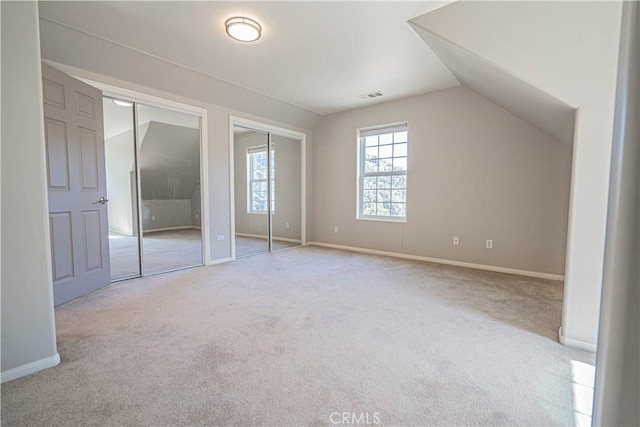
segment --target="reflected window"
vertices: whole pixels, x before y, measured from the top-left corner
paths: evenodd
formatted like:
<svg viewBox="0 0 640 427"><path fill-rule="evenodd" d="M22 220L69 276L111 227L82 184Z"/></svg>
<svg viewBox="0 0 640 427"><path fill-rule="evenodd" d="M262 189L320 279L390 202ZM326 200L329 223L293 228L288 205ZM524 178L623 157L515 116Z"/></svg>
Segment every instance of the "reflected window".
<svg viewBox="0 0 640 427"><path fill-rule="evenodd" d="M267 146L247 148L247 168L248 176L247 180L248 186L248 205L247 212L252 213L267 213L267 202L268 196L267 185L268 175ZM270 183L271 199L271 211L275 213L275 151L271 149L271 157L270 161L271 165Z"/></svg>

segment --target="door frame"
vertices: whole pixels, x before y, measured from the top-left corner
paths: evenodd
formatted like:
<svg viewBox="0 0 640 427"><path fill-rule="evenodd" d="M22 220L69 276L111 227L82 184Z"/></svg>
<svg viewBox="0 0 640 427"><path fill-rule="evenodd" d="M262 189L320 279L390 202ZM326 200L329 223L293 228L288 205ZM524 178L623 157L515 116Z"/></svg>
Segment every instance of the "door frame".
<svg viewBox="0 0 640 427"><path fill-rule="evenodd" d="M233 130L236 125L262 132L299 140L301 145L301 154L300 158L301 164L301 245L306 246L306 134L298 131L243 118L237 116L229 115L229 189L230 223L231 259L236 261L235 216L235 175L234 134Z"/></svg>
<svg viewBox="0 0 640 427"><path fill-rule="evenodd" d="M212 265L213 263L210 258L211 249L211 244L209 232L210 226L209 220L210 216L209 208L208 133L208 126L207 109L167 99L93 80L74 76L76 78L103 91L103 96L113 97L136 103L140 103L151 106L200 116L200 173L201 207L201 224L202 246L203 265ZM140 262L142 262L142 254L140 254Z"/></svg>

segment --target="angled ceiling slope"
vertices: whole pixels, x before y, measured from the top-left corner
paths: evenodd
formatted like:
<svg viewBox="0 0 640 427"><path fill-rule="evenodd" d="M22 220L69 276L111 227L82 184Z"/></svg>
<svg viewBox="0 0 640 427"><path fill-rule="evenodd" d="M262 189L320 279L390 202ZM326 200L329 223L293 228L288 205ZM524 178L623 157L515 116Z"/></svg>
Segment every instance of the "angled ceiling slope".
<svg viewBox="0 0 640 427"><path fill-rule="evenodd" d="M428 29L421 21L423 15L408 21L413 29L436 54L462 84L565 144L572 145L573 141L575 109L541 90L521 80L506 72L494 64L438 35Z"/></svg>

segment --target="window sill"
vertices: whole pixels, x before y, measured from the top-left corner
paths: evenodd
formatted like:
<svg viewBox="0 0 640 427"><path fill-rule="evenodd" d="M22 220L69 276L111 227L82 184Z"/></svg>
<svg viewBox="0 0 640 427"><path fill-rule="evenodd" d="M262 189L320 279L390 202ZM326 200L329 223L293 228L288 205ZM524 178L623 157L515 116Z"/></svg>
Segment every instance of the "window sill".
<svg viewBox="0 0 640 427"><path fill-rule="evenodd" d="M355 218L358 220L383 222L402 223L406 223L407 221L406 217L400 218L378 217L361 217L359 216Z"/></svg>

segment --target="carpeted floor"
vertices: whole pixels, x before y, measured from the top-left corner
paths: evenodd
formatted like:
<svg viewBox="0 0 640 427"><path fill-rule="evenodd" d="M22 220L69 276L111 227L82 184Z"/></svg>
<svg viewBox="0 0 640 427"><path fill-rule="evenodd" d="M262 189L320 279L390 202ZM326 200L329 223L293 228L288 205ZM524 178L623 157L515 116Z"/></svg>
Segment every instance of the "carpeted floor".
<svg viewBox="0 0 640 427"><path fill-rule="evenodd" d="M188 267L203 265L201 231L195 229L170 230L144 233L143 242L144 257L143 255L144 269L146 275ZM110 232L109 240L110 250L111 276L113 280L140 276L138 252L138 237L126 236Z"/></svg>
<svg viewBox="0 0 640 427"><path fill-rule="evenodd" d="M593 355L565 347L555 342L560 319L562 286L557 282L317 248L309 247L118 283L56 308L56 318L61 366L2 385L2 425L243 425L333 425L347 411L347 420L379 420L381 425L571 425L580 418L579 395L589 394L588 384L581 383L574 368L593 365Z"/></svg>
<svg viewBox="0 0 640 427"><path fill-rule="evenodd" d="M261 254L268 252L268 244L267 239L235 235L236 253L236 258L241 258ZM273 251L279 251L279 250L292 248L300 245L300 243L291 242L274 239L272 245Z"/></svg>

